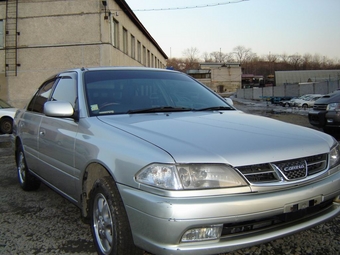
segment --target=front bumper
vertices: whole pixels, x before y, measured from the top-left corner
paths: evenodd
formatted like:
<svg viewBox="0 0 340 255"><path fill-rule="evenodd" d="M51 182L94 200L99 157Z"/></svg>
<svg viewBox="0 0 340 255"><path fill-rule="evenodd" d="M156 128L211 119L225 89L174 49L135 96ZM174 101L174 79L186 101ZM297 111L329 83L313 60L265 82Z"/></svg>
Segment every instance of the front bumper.
<svg viewBox="0 0 340 255"><path fill-rule="evenodd" d="M214 254L223 253L269 241L309 228L328 220L340 214L340 204L332 201L340 194L340 172L315 183L299 187L267 193L255 193L213 196L207 197L189 197L179 198L163 197L121 185L119 187L128 215L135 244L145 250L157 254ZM299 217L281 224L273 225L253 231L243 231L235 233L223 231L221 238L215 240L185 243L180 242L182 235L189 229L219 224L223 224L224 228L231 225L240 226L252 222L259 222L278 217L286 217L287 206L312 201L316 197L322 197L323 202L320 206L325 205L319 208L310 205L309 209L298 210ZM307 214L307 210L319 209Z"/></svg>
<svg viewBox="0 0 340 255"><path fill-rule="evenodd" d="M311 125L322 128L328 127L329 128L339 128L340 126L340 112L332 111L310 111L308 115L309 121Z"/></svg>

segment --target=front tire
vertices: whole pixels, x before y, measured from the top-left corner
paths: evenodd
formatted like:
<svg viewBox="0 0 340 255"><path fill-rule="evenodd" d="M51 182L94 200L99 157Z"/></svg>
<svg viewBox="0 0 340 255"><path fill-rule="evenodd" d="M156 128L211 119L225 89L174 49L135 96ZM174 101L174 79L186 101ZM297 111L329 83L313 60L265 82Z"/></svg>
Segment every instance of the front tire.
<svg viewBox="0 0 340 255"><path fill-rule="evenodd" d="M4 134L11 134L13 130L13 121L12 119L8 117L5 117L0 120L0 132Z"/></svg>
<svg viewBox="0 0 340 255"><path fill-rule="evenodd" d="M17 150L16 157L17 170L18 180L22 189L26 191L30 191L37 190L40 186L41 183L38 179L31 175L31 173L29 172L24 153L22 146L20 144Z"/></svg>
<svg viewBox="0 0 340 255"><path fill-rule="evenodd" d="M91 228L95 246L97 250L98 254L105 255L138 254L143 254L143 251L136 247L133 242L130 226L123 202L121 198L117 187L112 177L107 176L97 180L94 185L90 197L90 206Z"/></svg>

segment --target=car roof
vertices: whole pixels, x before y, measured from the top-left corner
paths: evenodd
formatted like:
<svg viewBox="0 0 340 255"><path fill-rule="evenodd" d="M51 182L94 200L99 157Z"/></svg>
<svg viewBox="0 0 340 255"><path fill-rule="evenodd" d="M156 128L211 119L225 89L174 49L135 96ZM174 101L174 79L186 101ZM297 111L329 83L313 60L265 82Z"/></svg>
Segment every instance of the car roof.
<svg viewBox="0 0 340 255"><path fill-rule="evenodd" d="M166 69L155 68L147 67L129 66L104 66L100 67L84 67L66 70L59 73L61 73L73 71L80 72L93 71L112 70L137 70L150 71L169 72L180 73L177 71Z"/></svg>

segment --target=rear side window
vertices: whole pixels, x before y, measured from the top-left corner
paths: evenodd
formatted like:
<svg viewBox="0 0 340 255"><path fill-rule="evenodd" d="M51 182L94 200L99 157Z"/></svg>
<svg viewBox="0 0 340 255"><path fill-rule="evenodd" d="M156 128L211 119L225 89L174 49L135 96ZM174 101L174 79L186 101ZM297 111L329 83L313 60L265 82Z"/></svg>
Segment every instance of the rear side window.
<svg viewBox="0 0 340 255"><path fill-rule="evenodd" d="M44 83L39 89L31 100L27 108L28 112L29 111L40 113L43 113L43 107L45 103L48 99L51 93L53 86L54 85L56 80L54 79L55 80L50 80Z"/></svg>

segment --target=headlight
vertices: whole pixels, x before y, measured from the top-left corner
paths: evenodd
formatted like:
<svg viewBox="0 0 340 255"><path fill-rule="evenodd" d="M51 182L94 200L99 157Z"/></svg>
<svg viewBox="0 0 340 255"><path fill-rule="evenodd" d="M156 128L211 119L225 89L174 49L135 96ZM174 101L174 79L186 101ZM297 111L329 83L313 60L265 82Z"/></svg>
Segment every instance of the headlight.
<svg viewBox="0 0 340 255"><path fill-rule="evenodd" d="M332 103L327 105L327 109L325 110L332 111L340 111L340 103Z"/></svg>
<svg viewBox="0 0 340 255"><path fill-rule="evenodd" d="M152 164L139 171L136 176L136 181L148 185L170 190L197 189L202 189L223 188L245 186L247 184L243 178L232 168L226 165L218 164L194 164L176 165L156 164Z"/></svg>
<svg viewBox="0 0 340 255"><path fill-rule="evenodd" d="M333 146L330 152L330 168L332 168L336 166L340 163L340 148L338 143L336 142L335 146Z"/></svg>

